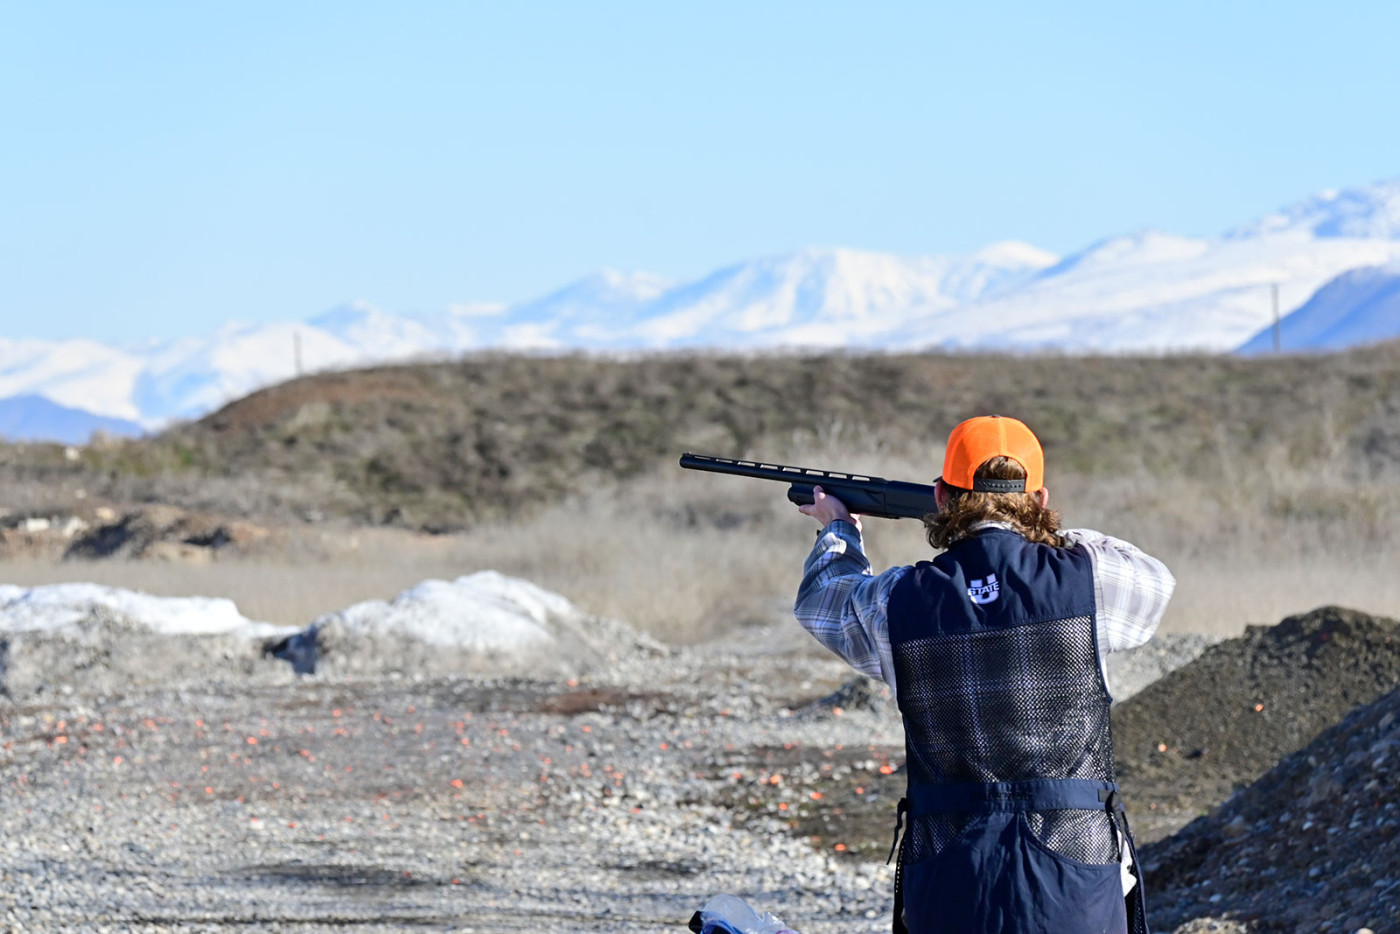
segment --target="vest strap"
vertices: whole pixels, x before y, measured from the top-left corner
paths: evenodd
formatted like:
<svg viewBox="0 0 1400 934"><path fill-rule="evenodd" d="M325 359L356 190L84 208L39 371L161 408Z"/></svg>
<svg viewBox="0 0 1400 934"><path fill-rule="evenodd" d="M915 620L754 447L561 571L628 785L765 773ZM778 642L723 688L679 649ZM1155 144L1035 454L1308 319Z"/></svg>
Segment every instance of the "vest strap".
<svg viewBox="0 0 1400 934"><path fill-rule="evenodd" d="M903 827L905 815L909 812L909 798L901 798L898 804L897 811L897 820L891 847L889 855L886 861L886 866L893 859L900 842L900 833Z"/></svg>
<svg viewBox="0 0 1400 934"><path fill-rule="evenodd" d="M1117 783L1083 779L1038 779L1015 782L923 784L913 785L908 789L909 811L913 816L954 812L985 813L1071 809L1094 810L1113 810L1108 802L1117 800Z"/></svg>

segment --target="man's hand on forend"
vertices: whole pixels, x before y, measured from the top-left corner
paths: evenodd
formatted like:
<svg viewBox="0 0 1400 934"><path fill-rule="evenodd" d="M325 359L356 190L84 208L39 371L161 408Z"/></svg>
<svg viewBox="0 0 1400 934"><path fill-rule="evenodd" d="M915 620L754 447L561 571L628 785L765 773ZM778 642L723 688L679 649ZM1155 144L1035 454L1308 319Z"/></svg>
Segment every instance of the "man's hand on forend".
<svg viewBox="0 0 1400 934"><path fill-rule="evenodd" d="M844 504L838 499L825 493L820 486L815 486L814 491L814 503L798 506L799 511L804 514L816 519L823 528L835 520L842 520L852 523L860 530L860 517L850 513Z"/></svg>

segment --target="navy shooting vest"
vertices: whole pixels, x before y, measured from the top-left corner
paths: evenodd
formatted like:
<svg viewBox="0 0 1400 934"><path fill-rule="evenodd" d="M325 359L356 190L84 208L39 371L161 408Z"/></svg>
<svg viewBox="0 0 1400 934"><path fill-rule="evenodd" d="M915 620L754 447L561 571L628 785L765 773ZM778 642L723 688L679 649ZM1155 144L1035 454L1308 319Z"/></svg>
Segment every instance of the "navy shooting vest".
<svg viewBox="0 0 1400 934"><path fill-rule="evenodd" d="M888 614L899 704L906 730L908 791L899 816L909 815L897 872L895 930L927 934L1147 934L1139 883L1125 905L1120 869L1120 840L1131 846L1115 780L1107 689L1099 666L1092 562L1083 546L1060 548L1030 543L1014 532L993 528L959 542L932 562L920 562L892 588Z"/></svg>

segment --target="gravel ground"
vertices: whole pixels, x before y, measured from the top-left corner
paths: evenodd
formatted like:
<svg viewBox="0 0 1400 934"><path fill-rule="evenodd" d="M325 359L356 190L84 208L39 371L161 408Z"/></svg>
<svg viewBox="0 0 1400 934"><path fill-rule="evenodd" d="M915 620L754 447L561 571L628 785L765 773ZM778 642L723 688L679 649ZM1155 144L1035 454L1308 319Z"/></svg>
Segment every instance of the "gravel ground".
<svg viewBox="0 0 1400 934"><path fill-rule="evenodd" d="M721 646L669 649L642 641L578 677L408 677L393 664L348 666L296 681L281 662L211 654L199 640L173 640L124 691L108 678L80 670L0 703L0 780L8 804L0 815L0 927L33 931L429 930L497 932L682 930L691 913L712 894L732 891L809 934L887 930L893 870L883 863L902 779L902 728L882 687L848 680L849 671L792 625L743 631ZM1114 661L1118 694L1201 652L1201 640L1163 638L1155 647ZM1206 908L1189 931L1233 930Z"/></svg>
<svg viewBox="0 0 1400 934"><path fill-rule="evenodd" d="M863 758L850 768L879 771L901 743L897 722L871 714L795 717L777 696L805 699L830 691L839 668L819 658L760 662L762 684L734 658L704 679L695 677L698 659L681 653L655 661L647 684L475 679L315 681L275 685L211 684L98 698L72 692L8 707L4 714L0 778L6 790L0 911L7 929L44 930L327 930L351 925L372 930L621 931L679 929L709 894L730 890L788 916L809 932L881 929L891 881L888 867L795 836L777 820L737 829L725 801L734 788L774 779L729 763L734 750L786 746L810 764L786 778L793 801L816 805L801 789L826 764L822 754L858 745Z"/></svg>

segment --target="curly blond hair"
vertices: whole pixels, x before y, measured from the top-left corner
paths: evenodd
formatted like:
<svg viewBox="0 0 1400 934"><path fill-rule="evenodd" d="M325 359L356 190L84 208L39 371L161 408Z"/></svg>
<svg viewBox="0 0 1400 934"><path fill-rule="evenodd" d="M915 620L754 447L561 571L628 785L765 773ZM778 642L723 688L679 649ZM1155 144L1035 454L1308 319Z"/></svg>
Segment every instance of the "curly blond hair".
<svg viewBox="0 0 1400 934"><path fill-rule="evenodd" d="M977 534L972 526L988 521L1008 524L1030 542L1064 548L1068 543L1059 533L1061 517L1057 511L1042 506L1038 492L1002 493L977 492L959 489L944 483L950 498L941 510L924 518L926 537L932 548L943 550L961 539ZM1026 473L1020 462L1008 457L994 457L977 468L975 477L981 479L1025 479Z"/></svg>

